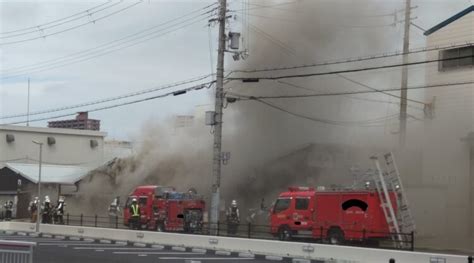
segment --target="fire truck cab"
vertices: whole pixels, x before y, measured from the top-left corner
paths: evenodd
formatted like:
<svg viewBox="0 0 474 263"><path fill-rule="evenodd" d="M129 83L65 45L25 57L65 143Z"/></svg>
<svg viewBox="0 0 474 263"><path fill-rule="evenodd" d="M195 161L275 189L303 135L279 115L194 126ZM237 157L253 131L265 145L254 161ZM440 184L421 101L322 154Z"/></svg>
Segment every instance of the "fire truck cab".
<svg viewBox="0 0 474 263"><path fill-rule="evenodd" d="M295 237L319 239L326 240L334 244L342 243L346 240L364 240L389 237L389 228L382 210L379 194L374 190L316 190L312 187L289 187L288 191L281 193L275 203L271 211L270 221L272 234L279 237L280 240L287 240ZM392 203L396 202L395 194L391 194Z"/></svg>
<svg viewBox="0 0 474 263"><path fill-rule="evenodd" d="M153 185L139 186L132 191L128 197L124 211L124 225L130 226L130 206L133 198L137 199L140 209L140 224L142 229L146 229L158 231L185 232L196 232L201 231L202 227L205 208L205 202L201 197L193 193L184 193L176 192L174 187L159 186Z"/></svg>

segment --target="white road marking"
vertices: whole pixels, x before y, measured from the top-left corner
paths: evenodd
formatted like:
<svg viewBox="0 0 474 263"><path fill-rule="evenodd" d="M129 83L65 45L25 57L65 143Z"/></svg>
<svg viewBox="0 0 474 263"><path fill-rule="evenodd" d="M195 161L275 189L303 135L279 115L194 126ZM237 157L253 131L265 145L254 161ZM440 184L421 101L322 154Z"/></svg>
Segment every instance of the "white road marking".
<svg viewBox="0 0 474 263"><path fill-rule="evenodd" d="M146 252L142 251L138 252L126 251L116 251L118 252L113 252L113 254L122 254L139 255L143 254L152 255L188 255L199 254L201 253L183 252ZM178 259L180 259L179 256Z"/></svg>
<svg viewBox="0 0 474 263"><path fill-rule="evenodd" d="M92 244L85 242L87 243L66 243L48 242L39 242L38 245L41 246L90 246L88 247L94 246L98 246L119 247L123 247L123 245L109 244Z"/></svg>
<svg viewBox="0 0 474 263"><path fill-rule="evenodd" d="M75 247L72 249L81 250L93 250L97 249L112 250L121 250L140 251L156 251L161 249L148 248L144 248L126 247L117 247L109 246L107 247ZM189 254L203 254L201 253L194 253L190 252ZM139 252L142 253L144 252ZM186 253L188 252L183 252ZM181 254L183 254L182 252Z"/></svg>
<svg viewBox="0 0 474 263"><path fill-rule="evenodd" d="M181 257L159 257L159 259L168 260L234 260L254 260L254 258L250 258L232 257L185 257L187 258Z"/></svg>

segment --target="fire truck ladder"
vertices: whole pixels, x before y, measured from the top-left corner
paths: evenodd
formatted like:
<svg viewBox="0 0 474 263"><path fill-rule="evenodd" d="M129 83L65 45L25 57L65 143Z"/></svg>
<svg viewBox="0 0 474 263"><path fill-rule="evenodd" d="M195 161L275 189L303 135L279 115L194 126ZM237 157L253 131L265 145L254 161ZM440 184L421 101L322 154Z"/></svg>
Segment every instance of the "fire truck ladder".
<svg viewBox="0 0 474 263"><path fill-rule="evenodd" d="M371 157L374 161L376 169L376 174L374 178L375 185L381 201L381 206L388 224L392 239L396 242L399 247L404 248L410 246L409 242L409 236L403 233L414 231L415 227L413 219L411 215L396 164L395 164L392 152L384 155L387 171L385 174L381 167L377 156ZM389 190L396 193L396 198L398 213L395 213L394 205L390 196Z"/></svg>
<svg viewBox="0 0 474 263"><path fill-rule="evenodd" d="M384 155L386 167L387 175L391 188L396 192L397 196L397 203L398 211L399 225L400 231L405 233L409 233L416 230L415 222L410 210L409 206L404 189L396 163L394 157L392 153L388 153Z"/></svg>

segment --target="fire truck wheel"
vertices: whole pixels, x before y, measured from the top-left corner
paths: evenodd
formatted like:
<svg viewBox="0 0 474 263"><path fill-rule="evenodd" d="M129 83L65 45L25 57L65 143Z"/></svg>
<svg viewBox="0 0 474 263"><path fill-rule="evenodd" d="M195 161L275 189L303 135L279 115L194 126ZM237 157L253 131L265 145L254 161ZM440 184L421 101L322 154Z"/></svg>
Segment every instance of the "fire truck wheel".
<svg viewBox="0 0 474 263"><path fill-rule="evenodd" d="M330 228L328 231L327 235L328 241L331 244L337 245L338 244L342 244L344 241L344 234L341 229L337 228Z"/></svg>
<svg viewBox="0 0 474 263"><path fill-rule="evenodd" d="M287 226L281 226L278 231L278 236L279 240L284 241L286 241L291 240L292 236L291 229Z"/></svg>

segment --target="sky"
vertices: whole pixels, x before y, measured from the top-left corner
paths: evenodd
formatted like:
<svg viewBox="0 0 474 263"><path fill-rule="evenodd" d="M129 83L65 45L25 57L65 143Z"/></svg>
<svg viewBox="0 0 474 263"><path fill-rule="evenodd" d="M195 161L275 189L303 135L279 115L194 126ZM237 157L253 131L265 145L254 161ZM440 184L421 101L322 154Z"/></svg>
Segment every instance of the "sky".
<svg viewBox="0 0 474 263"><path fill-rule="evenodd" d="M104 47L100 53L92 53L92 58L74 64L64 65L55 60L29 70L15 71L11 69L60 58L87 50L169 21L183 21L175 19L189 19L199 14L207 6L216 2L211 0L184 0L178 1L162 0L110 2L100 1L14 1L2 0L0 4L0 76L0 118L9 115L26 113L28 78L30 79L30 111L32 112L88 102L152 88L209 74L214 71L217 45L216 33L217 27L208 27L208 18L204 15L188 21L189 26L180 28L169 23L155 28L164 30L156 33L156 37L133 46L114 51L114 47ZM153 100L137 104L90 113L90 118L101 119L101 130L108 133L109 138L128 140L138 133L145 123L166 121L174 115L193 114L197 105L212 105L212 89L204 89L179 96ZM472 4L472 0L412 0L412 4L418 7L413 11L415 18L414 23L426 30ZM411 47L423 47L426 42L421 30L411 27ZM80 109L73 109L55 113L33 116L29 119L72 113ZM403 0L379 0L391 7L403 6ZM240 0L230 0L229 9L239 10L242 6ZM228 30L239 30L239 22L230 19ZM22 117L14 119L0 119L0 124L26 120ZM53 28L38 30L55 24L50 22L59 19L65 23ZM296 5L303 0L291 1L275 0L275 5L287 2ZM47 121L30 122L30 126L47 126ZM232 68L234 63L228 54L226 66ZM258 15L265 15L265 7L254 11ZM101 106L88 106L80 110L92 109ZM351 0L336 0L340 4ZM386 29L399 31L400 27ZM198 12L190 16L185 15L194 11ZM368 6L369 13L375 11ZM105 52L110 53L94 57ZM86 9L91 9L87 16ZM24 31L16 30L31 28ZM256 0L250 3L258 4ZM65 19L75 14L79 15ZM30 38L40 38L25 41Z"/></svg>

